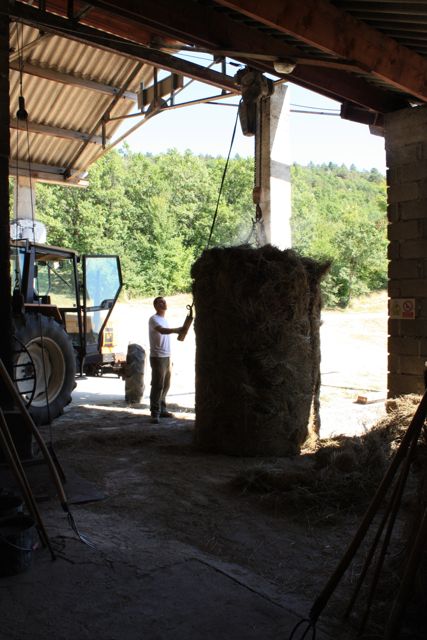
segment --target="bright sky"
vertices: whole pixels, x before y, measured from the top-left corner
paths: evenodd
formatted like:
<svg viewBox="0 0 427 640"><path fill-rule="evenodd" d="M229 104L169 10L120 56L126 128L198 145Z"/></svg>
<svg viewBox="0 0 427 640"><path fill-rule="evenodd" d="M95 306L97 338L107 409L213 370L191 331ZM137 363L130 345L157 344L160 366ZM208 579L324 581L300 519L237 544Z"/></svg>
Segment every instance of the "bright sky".
<svg viewBox="0 0 427 640"><path fill-rule="evenodd" d="M308 107L321 109L328 113L339 113L340 104L292 84L289 85L291 111L290 115L291 161L305 166L310 162L317 164L332 162L336 164L355 165L359 170L375 168L385 174L384 138L370 134L368 126L355 123L341 119L339 115L316 115L294 112ZM236 116L236 107L211 104L203 104L167 111L153 117L126 139L132 150L138 152L158 154L174 148L182 152L188 149L194 153L227 157ZM176 97L176 102L193 100L201 96L219 95L220 91L213 87L194 82ZM232 151L232 155L253 156L254 137L244 137L238 124ZM129 127L136 124L136 119L130 119L125 126ZM238 99L234 98L223 102L238 104Z"/></svg>

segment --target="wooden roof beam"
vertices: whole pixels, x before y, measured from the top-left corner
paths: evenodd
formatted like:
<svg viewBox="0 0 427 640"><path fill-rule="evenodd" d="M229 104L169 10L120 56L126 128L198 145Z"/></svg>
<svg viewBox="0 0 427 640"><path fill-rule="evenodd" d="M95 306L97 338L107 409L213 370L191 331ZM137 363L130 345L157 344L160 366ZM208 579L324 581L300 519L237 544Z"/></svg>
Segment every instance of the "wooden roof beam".
<svg viewBox="0 0 427 640"><path fill-rule="evenodd" d="M73 18L69 21L74 25L79 23L89 26L95 26L99 30L117 35L126 39L130 37L128 24L116 17L106 14L102 7L102 10L97 9L98 3L91 0L87 2L79 3L85 5L78 11L75 10ZM70 18L69 13L69 0L44 0L45 10L56 14L65 18ZM140 26L138 30L138 42L149 47L153 36L151 30L144 29ZM32 1L28 0L23 0L24 4L35 4L39 9L41 5L41 0ZM14 0L20 3L22 0ZM118 7L121 4L119 0Z"/></svg>
<svg viewBox="0 0 427 640"><path fill-rule="evenodd" d="M336 7L326 0L266 0L262 3L258 0L216 0L217 4L232 9L281 32L295 37L323 51L354 62L367 72L423 101L427 101L427 59L400 45L395 41Z"/></svg>
<svg viewBox="0 0 427 640"><path fill-rule="evenodd" d="M49 182L53 184L58 184L64 186L77 186L84 187L88 186L88 181L84 179L87 173L80 170L74 170L72 173L72 180L66 178L63 167L53 166L54 165L32 163L30 169L25 161L17 161L10 158L9 167L9 174L12 179L19 176L30 177L34 180L44 182Z"/></svg>
<svg viewBox="0 0 427 640"><path fill-rule="evenodd" d="M393 94L373 85L360 78L336 69L327 70L316 67L298 65L289 76L289 80L306 88L339 102L349 102L382 114L404 108L409 106L408 101L402 96L397 93Z"/></svg>
<svg viewBox="0 0 427 640"><path fill-rule="evenodd" d="M297 50L276 39L266 37L255 30L238 23L204 5L195 3L190 0L182 0L178 3L174 0L158 0L154 3L150 0L91 0L94 9L85 17L84 24L97 29L103 29L118 36L125 32L128 39L144 45L147 27L151 32L151 45L155 49L169 46L177 49L177 43L188 43L202 47L206 50L226 49L246 51L248 59L251 51L271 57L299 55ZM49 0L48 8L64 14L66 7L66 0ZM156 46L160 41L160 47Z"/></svg>
<svg viewBox="0 0 427 640"><path fill-rule="evenodd" d="M71 139L81 141L85 141L102 146L102 137L100 136L93 135L75 130L65 129L29 121L25 124L19 121L15 118L10 118L10 126L12 129L16 129L20 131L26 132L28 126L29 133L35 133L55 137L66 139ZM106 140L106 144L108 144L110 140Z"/></svg>
<svg viewBox="0 0 427 640"><path fill-rule="evenodd" d="M119 93L120 88L104 84L71 74L60 72L50 68L28 63L24 63L22 67L23 73L51 81L63 84L77 87L104 94L113 96ZM135 92L125 91L122 97L137 103L137 95ZM19 62L16 60L12 60L9 65L11 69L19 72L21 69Z"/></svg>

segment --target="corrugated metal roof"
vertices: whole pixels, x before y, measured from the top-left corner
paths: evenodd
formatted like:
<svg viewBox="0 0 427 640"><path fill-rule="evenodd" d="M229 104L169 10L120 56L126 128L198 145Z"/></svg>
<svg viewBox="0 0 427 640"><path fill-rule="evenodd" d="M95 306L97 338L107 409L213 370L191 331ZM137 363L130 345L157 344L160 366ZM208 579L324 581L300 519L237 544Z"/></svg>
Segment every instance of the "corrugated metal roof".
<svg viewBox="0 0 427 640"><path fill-rule="evenodd" d="M382 0L330 0L333 4L353 16L394 39L404 46L422 55L427 55L427 3L419 0L414 2L408 0L404 1Z"/></svg>
<svg viewBox="0 0 427 640"><path fill-rule="evenodd" d="M146 86L153 81L153 69L151 65L142 64L134 60L56 35L42 35L37 29L17 23L11 23L10 35L11 57L10 82L10 118L15 121L21 92L25 100L25 108L28 114L28 131L26 121L19 121L11 130L11 175L16 175L18 166L21 173L28 174L30 154L33 177L49 180L49 173L54 181L63 179L56 168L68 169L75 176L69 181L74 182L84 175L91 163L105 151L100 143L102 134L102 118L110 107L118 91L126 86L127 93L112 107L110 115L114 117L122 116L137 111L136 96L142 82ZM107 144L122 123L119 119L105 124L105 135ZM93 134L92 142L77 138L80 133L85 138ZM136 71L135 77L128 83L129 77ZM34 131L35 123L42 132Z"/></svg>

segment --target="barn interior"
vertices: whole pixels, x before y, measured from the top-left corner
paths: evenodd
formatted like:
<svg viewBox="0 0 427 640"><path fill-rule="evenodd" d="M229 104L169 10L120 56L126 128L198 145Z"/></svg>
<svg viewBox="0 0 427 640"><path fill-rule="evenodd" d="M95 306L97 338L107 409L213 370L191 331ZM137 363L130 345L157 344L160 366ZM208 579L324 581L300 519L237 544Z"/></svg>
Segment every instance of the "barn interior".
<svg viewBox="0 0 427 640"><path fill-rule="evenodd" d="M16 556L31 563L29 570L1 577L3 632L5 639L54 637L159 638L263 638L293 637L302 630L328 638L362 637L409 638L425 637L424 543L426 520L422 496L413 515L399 519L401 538L391 552L394 562L386 575L397 579L392 594L377 589L382 560L368 590L368 610L382 610L371 628L362 614L353 626L354 609L343 619L338 613L350 592L367 567L361 562L340 593L337 587L355 552L355 544L345 551L356 530L357 546L368 532L372 516L382 513L386 538L396 519L417 446L422 439L427 401L396 404L393 447L396 451L365 516L353 508L344 526L325 525L315 508L304 509L299 495L293 511L275 491L262 500L266 477L255 460L233 450L206 454L193 445L194 419L184 414L165 434L161 427L146 425L142 434L131 415L120 409L68 412L55 423L56 449L49 448L50 425L36 429L11 386L13 330L10 261L10 217L21 215L18 208L0 224L0 280L4 312L0 319L1 385L3 476L13 474L37 523L37 549L30 551L20 539ZM422 395L425 387L426 335L426 213L427 143L425 131L427 91L427 3L386 0L267 0L262 3L251 0L139 0L12 0L0 7L0 187L1 211L10 212L9 177L15 182L15 206L31 207L33 187L39 181L84 189L89 165L121 141L116 134L125 117L131 124L128 133L159 113L184 106L179 95L188 78L206 83L206 101L237 95L242 97L241 123L257 140L261 116L266 127L288 81L340 102L341 117L367 125L373 135L384 136L387 160L389 265L388 400ZM254 203L262 208L268 241L276 245L274 204L266 196L272 169L271 148L257 146L258 164L264 172L254 193ZM309 477L320 459L294 451L286 459L286 476ZM28 450L14 455L12 443L24 427L37 440L44 463L28 462ZM208 53L212 64L202 66L179 56L179 51ZM310 555L311 580L299 579L298 562ZM366 469L380 468L378 447L366 460ZM267 453L262 458L277 478L277 457ZM348 452L339 459L343 476L352 470ZM388 507L384 507L384 496L393 479L398 481ZM242 71L232 76L227 69L227 59L239 62ZM418 455L418 480L422 484L426 467ZM174 535L172 523L179 520L179 535Z"/></svg>

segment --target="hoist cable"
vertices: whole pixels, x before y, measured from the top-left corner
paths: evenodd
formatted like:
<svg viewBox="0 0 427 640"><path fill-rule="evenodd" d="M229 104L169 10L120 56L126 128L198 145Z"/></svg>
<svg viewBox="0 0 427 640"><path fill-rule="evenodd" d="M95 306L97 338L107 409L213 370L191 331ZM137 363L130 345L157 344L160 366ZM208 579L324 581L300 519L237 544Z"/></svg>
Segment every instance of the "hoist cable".
<svg viewBox="0 0 427 640"><path fill-rule="evenodd" d="M217 217L224 184L227 172L229 162L234 142L237 126L239 114L239 110L237 110L236 115L235 121L231 138L230 145L225 165L223 171L216 206L212 221L208 240L205 249L206 250L208 249L210 244ZM193 313L194 299L191 304L186 306L189 311L188 318L192 317Z"/></svg>
<svg viewBox="0 0 427 640"><path fill-rule="evenodd" d="M228 155L226 161L223 172L219 191L215 211L211 225L209 237L206 245L206 249L208 249L211 241L212 236L218 213L220 201L227 172L229 162L234 142L237 126L239 114L239 110L237 110L236 117L232 134Z"/></svg>

